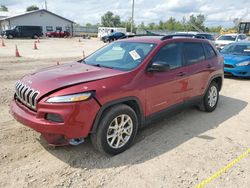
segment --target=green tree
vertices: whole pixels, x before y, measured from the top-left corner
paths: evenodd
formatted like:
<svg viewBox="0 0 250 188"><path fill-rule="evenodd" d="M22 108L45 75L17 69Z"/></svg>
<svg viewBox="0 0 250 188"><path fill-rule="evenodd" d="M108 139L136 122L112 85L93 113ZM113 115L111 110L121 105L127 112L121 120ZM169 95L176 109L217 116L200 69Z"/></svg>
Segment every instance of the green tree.
<svg viewBox="0 0 250 188"><path fill-rule="evenodd" d="M132 19L131 18L127 20L121 22L120 27L122 27L126 28L126 31L129 32L131 31L131 23ZM135 24L133 22L133 31L131 32L134 32L134 34L137 28Z"/></svg>
<svg viewBox="0 0 250 188"><path fill-rule="evenodd" d="M105 13L101 18L101 25L105 27L119 27L121 24L120 16L116 15L115 15L111 12L109 11Z"/></svg>
<svg viewBox="0 0 250 188"><path fill-rule="evenodd" d="M165 28L170 31L172 31L176 30L175 27L176 23L176 19L172 17L170 17L165 23Z"/></svg>
<svg viewBox="0 0 250 188"><path fill-rule="evenodd" d="M159 22L158 29L161 30L165 29L165 26L163 21L161 19Z"/></svg>
<svg viewBox="0 0 250 188"><path fill-rule="evenodd" d="M35 5L32 5L26 8L26 12L37 10L39 10L39 7Z"/></svg>
<svg viewBox="0 0 250 188"><path fill-rule="evenodd" d="M187 28L189 31L196 30L202 32L200 31L205 31L205 27L204 24L205 20L205 16L201 14L200 14L196 16L195 15L191 15L189 18L189 21L187 23Z"/></svg>
<svg viewBox="0 0 250 188"><path fill-rule="evenodd" d="M147 29L152 30L157 29L157 25L153 22L151 23L149 23Z"/></svg>
<svg viewBox="0 0 250 188"><path fill-rule="evenodd" d="M94 26L90 23L86 23L85 26L88 27L92 27Z"/></svg>
<svg viewBox="0 0 250 188"><path fill-rule="evenodd" d="M142 29L146 29L146 27L144 23L145 22L141 22L138 26L138 28Z"/></svg>
<svg viewBox="0 0 250 188"><path fill-rule="evenodd" d="M8 9L5 5L1 5L0 7L0 11L2 11L7 12L8 10Z"/></svg>

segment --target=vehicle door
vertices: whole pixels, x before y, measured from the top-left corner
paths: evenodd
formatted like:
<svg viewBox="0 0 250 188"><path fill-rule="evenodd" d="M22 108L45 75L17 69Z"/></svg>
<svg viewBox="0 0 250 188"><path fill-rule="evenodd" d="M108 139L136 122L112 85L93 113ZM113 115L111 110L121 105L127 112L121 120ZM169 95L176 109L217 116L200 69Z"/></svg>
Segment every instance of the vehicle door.
<svg viewBox="0 0 250 188"><path fill-rule="evenodd" d="M182 104L183 100L184 94L188 85L186 75L186 67L183 67L183 63L182 44L181 42L175 42L169 43L164 45L157 53L152 59L148 66L148 70L153 63L164 64L169 64L169 70L162 72L152 71L147 71L146 75L146 79L144 83L146 86L146 113L149 114L155 113L165 109L173 105L178 104Z"/></svg>
<svg viewBox="0 0 250 188"><path fill-rule="evenodd" d="M204 50L203 43L199 42L186 42L184 43L183 44L184 56L185 62L184 62L187 69L187 76L186 74L188 81L187 90L185 94L185 100L187 100L196 97L201 96L206 88L206 85L208 81L210 73L215 68L213 63L214 59L212 58L216 57L213 48L206 43L204 43L204 46L210 50L210 53L213 53L213 57L206 58L205 52Z"/></svg>

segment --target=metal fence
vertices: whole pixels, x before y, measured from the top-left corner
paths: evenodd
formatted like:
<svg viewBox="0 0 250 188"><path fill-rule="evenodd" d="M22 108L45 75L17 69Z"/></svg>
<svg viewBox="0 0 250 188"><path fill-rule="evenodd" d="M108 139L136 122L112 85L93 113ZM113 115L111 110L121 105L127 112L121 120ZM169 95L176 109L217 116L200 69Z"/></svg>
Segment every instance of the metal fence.
<svg viewBox="0 0 250 188"><path fill-rule="evenodd" d="M73 26L73 36L83 36L87 34L93 35L97 35L98 31L98 28L93 27L79 26Z"/></svg>

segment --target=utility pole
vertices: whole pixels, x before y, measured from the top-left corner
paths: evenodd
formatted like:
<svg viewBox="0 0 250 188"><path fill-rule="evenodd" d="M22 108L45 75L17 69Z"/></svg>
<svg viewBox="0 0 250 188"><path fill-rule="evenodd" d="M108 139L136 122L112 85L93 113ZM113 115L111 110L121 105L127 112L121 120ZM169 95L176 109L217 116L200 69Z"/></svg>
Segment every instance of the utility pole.
<svg viewBox="0 0 250 188"><path fill-rule="evenodd" d="M131 24L131 34L133 32L133 28L134 18L134 0L132 0L132 11Z"/></svg>
<svg viewBox="0 0 250 188"><path fill-rule="evenodd" d="M45 0L45 8L47 11L47 0Z"/></svg>

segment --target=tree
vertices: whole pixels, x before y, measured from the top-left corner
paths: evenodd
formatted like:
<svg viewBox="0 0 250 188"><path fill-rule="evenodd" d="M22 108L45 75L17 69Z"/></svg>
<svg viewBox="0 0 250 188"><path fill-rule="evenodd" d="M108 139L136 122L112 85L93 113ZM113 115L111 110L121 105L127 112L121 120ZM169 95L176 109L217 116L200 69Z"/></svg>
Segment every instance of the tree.
<svg viewBox="0 0 250 188"><path fill-rule="evenodd" d="M194 30L201 31L199 32L205 31L205 27L204 24L205 20L205 16L201 14L200 14L196 16L195 15L191 15L189 18L189 21L187 23L187 29L190 31Z"/></svg>
<svg viewBox="0 0 250 188"><path fill-rule="evenodd" d="M101 25L105 27L119 27L121 24L120 16L116 15L115 15L111 12L109 11L105 13L101 18Z"/></svg>
<svg viewBox="0 0 250 188"><path fill-rule="evenodd" d="M85 26L88 27L92 27L94 26L90 23L86 23Z"/></svg>
<svg viewBox="0 0 250 188"><path fill-rule="evenodd" d="M39 10L39 6L38 8L36 5L32 5L26 8L26 12L37 10Z"/></svg>
<svg viewBox="0 0 250 188"><path fill-rule="evenodd" d="M7 12L8 10L8 9L5 5L1 5L0 7L0 11L2 11Z"/></svg>

